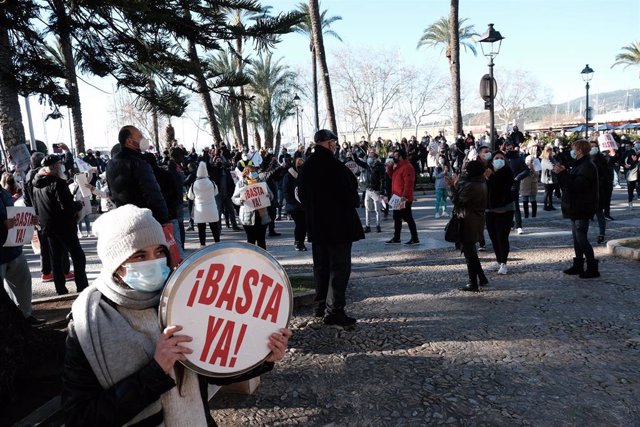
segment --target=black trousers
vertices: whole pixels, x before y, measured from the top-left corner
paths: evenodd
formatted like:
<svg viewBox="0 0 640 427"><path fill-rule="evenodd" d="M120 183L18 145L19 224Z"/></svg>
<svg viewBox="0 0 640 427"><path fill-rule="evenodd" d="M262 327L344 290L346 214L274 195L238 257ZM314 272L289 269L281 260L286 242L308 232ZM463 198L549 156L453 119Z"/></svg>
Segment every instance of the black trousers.
<svg viewBox="0 0 640 427"><path fill-rule="evenodd" d="M41 272L44 276L52 273L52 266L51 251L49 242L47 237L45 233L40 230L37 230L38 236L40 243L41 251L40 255L41 265ZM70 271L70 263L69 256L65 255L63 259L63 268L64 274L68 274Z"/></svg>
<svg viewBox="0 0 640 427"><path fill-rule="evenodd" d="M412 203L407 201L404 209L396 210L393 211L394 227L394 239L400 239L401 230L403 221L407 222L411 236L411 239L418 240L417 230L415 221L412 215L411 207Z"/></svg>
<svg viewBox="0 0 640 427"><path fill-rule="evenodd" d="M594 258L594 251L588 239L589 219L577 219L572 221L572 232L574 247L576 258L581 259L586 258L587 261L592 261Z"/></svg>
<svg viewBox="0 0 640 427"><path fill-rule="evenodd" d="M628 202L631 203L633 200L633 194L636 189L637 189L638 196L640 197L640 188L637 188L638 181L627 181Z"/></svg>
<svg viewBox="0 0 640 427"><path fill-rule="evenodd" d="M74 227L74 230L55 230L47 231L47 235L51 251L52 267L54 279L54 283L57 291L60 292L66 289L66 283L64 267L64 258L67 257L67 250L71 257L73 263L74 269L75 282L78 293L88 286L88 281L86 275L86 258L81 246Z"/></svg>
<svg viewBox="0 0 640 427"><path fill-rule="evenodd" d="M544 184L545 193L544 196L544 209L547 209L553 207L553 193L555 185L553 184Z"/></svg>
<svg viewBox="0 0 640 427"><path fill-rule="evenodd" d="M509 236L513 219L514 213L512 210L505 213L487 212L485 217L486 223L486 228L490 237L497 262L500 263L506 263L508 258L510 248L509 241Z"/></svg>
<svg viewBox="0 0 640 427"><path fill-rule="evenodd" d="M294 227L294 241L297 243L304 243L306 236L306 215L304 210L300 210L298 211L293 211L289 213L292 217L294 221L295 226Z"/></svg>
<svg viewBox="0 0 640 427"><path fill-rule="evenodd" d="M346 304L346 290L350 276L351 270L351 255L352 243L326 243L312 242L312 248L314 279L316 290L315 302L319 305L326 304L326 315L343 312Z"/></svg>
<svg viewBox="0 0 640 427"><path fill-rule="evenodd" d="M221 207L220 212L224 212L225 220L227 227L229 226L229 222L231 222L231 226L235 228L237 227L236 214L235 206L233 204L230 197L221 199Z"/></svg>
<svg viewBox="0 0 640 427"><path fill-rule="evenodd" d="M515 228L522 228L522 216L520 206L520 196L519 192L513 192L512 190L511 194L514 201L514 206Z"/></svg>
<svg viewBox="0 0 640 427"><path fill-rule="evenodd" d="M256 225L250 226L244 225L243 227L246 233L247 237L247 243L254 244L266 250L266 235L267 225Z"/></svg>
<svg viewBox="0 0 640 427"><path fill-rule="evenodd" d="M216 243L220 241L220 221L215 222L210 222L208 223L214 239ZM206 223L198 223L197 225L198 229L198 233L200 244L204 246L206 242Z"/></svg>

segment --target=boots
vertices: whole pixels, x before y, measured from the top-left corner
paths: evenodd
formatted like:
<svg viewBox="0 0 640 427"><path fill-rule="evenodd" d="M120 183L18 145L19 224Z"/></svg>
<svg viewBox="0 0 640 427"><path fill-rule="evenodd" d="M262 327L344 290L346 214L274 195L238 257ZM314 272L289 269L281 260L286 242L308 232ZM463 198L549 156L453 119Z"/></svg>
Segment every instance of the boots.
<svg viewBox="0 0 640 427"><path fill-rule="evenodd" d="M532 218L535 218L537 215L537 201L532 201L531 204L531 214Z"/></svg>
<svg viewBox="0 0 640 427"><path fill-rule="evenodd" d="M587 266L586 270L578 275L581 278L595 278L600 277L600 274L598 270L598 265L599 261L595 259L591 260L587 260L586 264Z"/></svg>
<svg viewBox="0 0 640 427"><path fill-rule="evenodd" d="M563 270L564 275L565 274L571 275L575 275L582 274L584 271L584 259L582 258L575 258L574 256L573 261L573 266L567 269Z"/></svg>
<svg viewBox="0 0 640 427"><path fill-rule="evenodd" d="M529 203L523 201L522 205L523 205L524 218L529 218Z"/></svg>
<svg viewBox="0 0 640 427"><path fill-rule="evenodd" d="M464 291L475 292L479 292L478 281L478 274L476 266L476 259L467 260L467 267L469 279L469 283L460 290Z"/></svg>

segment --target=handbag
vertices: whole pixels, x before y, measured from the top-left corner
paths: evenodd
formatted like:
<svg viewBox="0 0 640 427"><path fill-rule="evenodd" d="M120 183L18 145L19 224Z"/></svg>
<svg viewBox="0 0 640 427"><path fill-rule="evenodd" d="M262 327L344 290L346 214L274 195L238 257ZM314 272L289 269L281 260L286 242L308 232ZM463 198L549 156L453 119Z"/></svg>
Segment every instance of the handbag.
<svg viewBox="0 0 640 427"><path fill-rule="evenodd" d="M462 234L462 218L458 217L457 212L453 211L451 217L449 221L445 227L445 234L444 238L446 242L457 243L461 240Z"/></svg>

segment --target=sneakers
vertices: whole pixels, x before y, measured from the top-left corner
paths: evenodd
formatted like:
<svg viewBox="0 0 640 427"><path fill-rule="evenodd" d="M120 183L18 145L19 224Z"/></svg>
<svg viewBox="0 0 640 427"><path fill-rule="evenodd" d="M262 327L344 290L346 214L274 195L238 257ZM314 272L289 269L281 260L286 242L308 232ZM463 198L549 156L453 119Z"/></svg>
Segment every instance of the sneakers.
<svg viewBox="0 0 640 427"><path fill-rule="evenodd" d="M51 273L47 274L42 274L41 277L42 282L52 282L53 280L53 274Z"/></svg>
<svg viewBox="0 0 640 427"><path fill-rule="evenodd" d="M507 265L505 263L501 263L499 268L498 270L498 274L505 275L508 273Z"/></svg>
<svg viewBox="0 0 640 427"><path fill-rule="evenodd" d="M522 228L520 227L518 227L517 230L516 229L518 235L522 235L524 232Z"/></svg>
<svg viewBox="0 0 640 427"><path fill-rule="evenodd" d="M451 216L445 211L444 211L441 216L442 218L446 218Z"/></svg>
<svg viewBox="0 0 640 427"><path fill-rule="evenodd" d="M307 247L303 244L305 243L299 243L295 245L295 250L298 251L307 251Z"/></svg>
<svg viewBox="0 0 640 427"><path fill-rule="evenodd" d="M615 219L613 218L609 215L604 215L607 220L612 221Z"/></svg>
<svg viewBox="0 0 640 427"><path fill-rule="evenodd" d="M418 239L411 238L409 241L405 242L406 245L418 245L420 243Z"/></svg>
<svg viewBox="0 0 640 427"><path fill-rule="evenodd" d="M436 213L434 216L435 219L439 219L441 216L441 214L440 213Z"/></svg>
<svg viewBox="0 0 640 427"><path fill-rule="evenodd" d="M628 208L629 210L633 210L633 202L629 202L628 204Z"/></svg>
<svg viewBox="0 0 640 427"><path fill-rule="evenodd" d="M381 233L382 229L381 231L381 226L379 225L376 226L376 231L377 233Z"/></svg>
<svg viewBox="0 0 640 427"><path fill-rule="evenodd" d="M500 263L496 262L492 264L483 268L486 271L497 271L500 269L501 265Z"/></svg>
<svg viewBox="0 0 640 427"><path fill-rule="evenodd" d="M370 233L371 231L371 230L370 226L366 225L368 226L365 226L364 231L364 233Z"/></svg>
<svg viewBox="0 0 640 427"><path fill-rule="evenodd" d="M390 239L391 240L385 242L385 244L399 244L401 243L400 239L397 239L394 238Z"/></svg>
<svg viewBox="0 0 640 427"><path fill-rule="evenodd" d="M327 325L346 327L355 325L357 321L356 319L348 316L343 312L339 312L332 314L326 315L324 318L324 324Z"/></svg>
<svg viewBox="0 0 640 427"><path fill-rule="evenodd" d="M484 246L479 246L478 249L479 252L483 252L486 251L486 247Z"/></svg>
<svg viewBox="0 0 640 427"><path fill-rule="evenodd" d="M75 277L74 272L72 271L64 275L65 279L68 280L73 280Z"/></svg>
<svg viewBox="0 0 640 427"><path fill-rule="evenodd" d="M604 235L598 235L597 240L597 244L603 244L605 240L605 239Z"/></svg>

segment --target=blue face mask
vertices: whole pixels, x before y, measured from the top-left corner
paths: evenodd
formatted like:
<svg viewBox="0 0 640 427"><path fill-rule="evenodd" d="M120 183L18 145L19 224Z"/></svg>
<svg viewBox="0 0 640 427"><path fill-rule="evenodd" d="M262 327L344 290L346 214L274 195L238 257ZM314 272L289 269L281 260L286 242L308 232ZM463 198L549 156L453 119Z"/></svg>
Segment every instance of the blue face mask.
<svg viewBox="0 0 640 427"><path fill-rule="evenodd" d="M258 172L254 171L250 173L251 180L252 179L257 179L259 175Z"/></svg>
<svg viewBox="0 0 640 427"><path fill-rule="evenodd" d="M576 159L577 157L576 151L572 149L570 152L570 155L572 159Z"/></svg>
<svg viewBox="0 0 640 427"><path fill-rule="evenodd" d="M590 155L594 156L595 155L599 152L599 151L598 147L592 147L590 150Z"/></svg>
<svg viewBox="0 0 640 427"><path fill-rule="evenodd" d="M126 264L124 266L127 272L123 280L128 286L137 291L144 292L156 292L162 289L170 273L170 269L167 264L167 258L162 258Z"/></svg>
<svg viewBox="0 0 640 427"><path fill-rule="evenodd" d="M372 166L374 162L374 159L372 158L368 158L367 160L367 164L370 166Z"/></svg>
<svg viewBox="0 0 640 427"><path fill-rule="evenodd" d="M504 159L498 158L493 160L493 166L495 170L498 170L504 167L505 163Z"/></svg>

